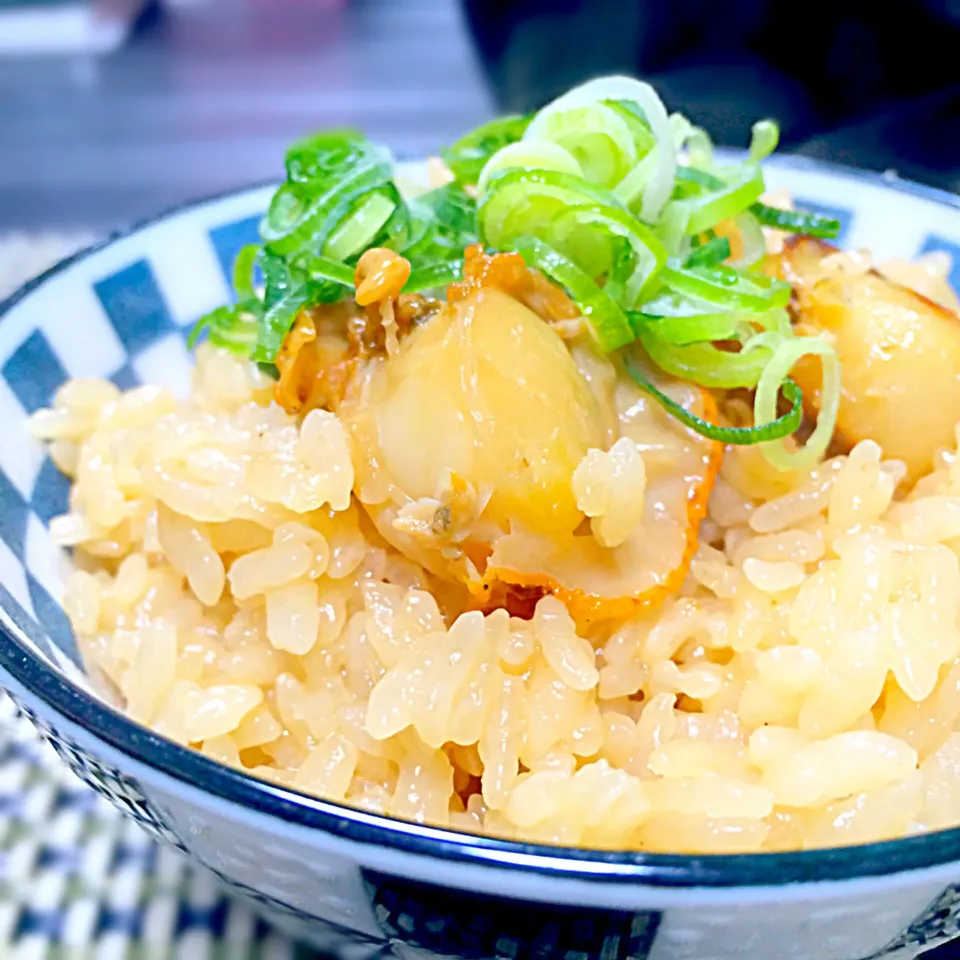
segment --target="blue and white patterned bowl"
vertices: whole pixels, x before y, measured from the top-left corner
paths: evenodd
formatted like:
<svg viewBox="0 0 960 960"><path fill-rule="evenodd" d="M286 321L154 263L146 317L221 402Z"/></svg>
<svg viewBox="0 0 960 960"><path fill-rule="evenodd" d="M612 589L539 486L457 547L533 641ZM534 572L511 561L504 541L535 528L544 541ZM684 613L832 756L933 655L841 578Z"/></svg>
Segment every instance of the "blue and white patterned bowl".
<svg viewBox="0 0 960 960"><path fill-rule="evenodd" d="M572 960L733 960L845 960L914 956L925 947L960 933L960 829L855 848L782 854L701 856L601 853L498 841L383 818L306 796L254 779L157 736L115 711L90 691L68 623L58 603L68 558L49 540L47 525L66 505L68 484L25 430L27 415L45 404L68 376L105 376L124 387L147 380L184 388L191 366L185 336L197 316L229 298L228 275L235 252L252 239L273 188L264 186L192 205L160 217L66 260L16 294L0 310L0 416L6 435L0 448L0 681L75 772L154 835L184 851L258 903L279 925L340 957L565 958ZM787 158L769 164L768 184L789 187L802 205L830 212L842 221L846 246L868 246L879 256L910 256L935 248L960 253L960 201L915 185Z"/></svg>

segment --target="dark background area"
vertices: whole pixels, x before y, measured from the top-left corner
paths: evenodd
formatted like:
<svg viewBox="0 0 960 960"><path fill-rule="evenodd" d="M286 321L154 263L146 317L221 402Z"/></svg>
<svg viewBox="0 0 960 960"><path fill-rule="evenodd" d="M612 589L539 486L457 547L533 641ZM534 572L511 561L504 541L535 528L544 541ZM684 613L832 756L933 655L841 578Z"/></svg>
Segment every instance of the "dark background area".
<svg viewBox="0 0 960 960"><path fill-rule="evenodd" d="M653 80L671 109L679 109L726 144L746 144L753 120L770 115L781 123L784 145L804 153L879 169L898 167L903 174L950 187L960 181L960 2L956 0L833 0L804 6L782 0L669 0L465 0L468 21L501 102L512 109L531 109L592 73L623 71Z"/></svg>
<svg viewBox="0 0 960 960"><path fill-rule="evenodd" d="M902 176L960 191L960 0L841 0L804 7L776 0L338 0L181 0L167 9L151 3L123 48L103 57L0 57L0 229L53 227L101 230L125 224L179 202L272 177L279 169L284 145L306 131L328 125L355 124L405 157L423 156L500 109L529 109L585 77L615 70L639 74L657 83L671 109L681 109L725 143L745 145L753 119L770 114L782 122L785 149L878 170L896 169Z"/></svg>

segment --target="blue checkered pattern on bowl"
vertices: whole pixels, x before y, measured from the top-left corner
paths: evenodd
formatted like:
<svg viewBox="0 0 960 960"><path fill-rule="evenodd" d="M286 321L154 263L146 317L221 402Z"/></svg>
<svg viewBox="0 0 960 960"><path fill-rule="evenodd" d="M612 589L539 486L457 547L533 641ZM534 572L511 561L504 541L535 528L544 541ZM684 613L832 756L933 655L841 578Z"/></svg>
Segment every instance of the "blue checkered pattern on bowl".
<svg viewBox="0 0 960 960"><path fill-rule="evenodd" d="M52 310L36 310L13 342L8 331L0 331L0 419L12 430L23 431L29 415L49 404L57 389L72 376L106 377L122 389L159 382L185 390L189 381L191 360L185 342L198 315L230 298L229 280L235 255L243 245L257 240L258 213L215 223L200 232L185 229L170 248L162 235L153 256L133 255L117 269L97 272L81 295L66 289ZM46 533L51 519L67 511L70 483L41 447L21 435L0 448L0 593L5 605L14 602L41 628L31 634L43 656L76 679L82 666L68 620L57 600L62 590L66 558ZM198 292L183 280L199 276L203 279ZM262 191L254 191L255 201L244 206L262 207ZM230 199L214 205L235 205ZM69 314L79 311L75 324ZM54 276L53 285L65 280Z"/></svg>

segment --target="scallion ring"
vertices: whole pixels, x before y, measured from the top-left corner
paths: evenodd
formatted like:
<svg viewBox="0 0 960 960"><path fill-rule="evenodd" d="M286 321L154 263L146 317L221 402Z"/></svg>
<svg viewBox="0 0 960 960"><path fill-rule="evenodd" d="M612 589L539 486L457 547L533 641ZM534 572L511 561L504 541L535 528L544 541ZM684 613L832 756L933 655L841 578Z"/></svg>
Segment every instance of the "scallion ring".
<svg viewBox="0 0 960 960"><path fill-rule="evenodd" d="M666 286L678 293L693 297L726 309L758 313L785 306L789 301L791 293L789 285L772 280L764 275L746 276L730 268L715 263L712 267L683 268L665 265L659 273L659 279Z"/></svg>
<svg viewBox="0 0 960 960"><path fill-rule="evenodd" d="M813 212L784 210L758 202L751 206L750 211L762 225L786 231L827 239L836 239L839 235L842 226L839 220Z"/></svg>
<svg viewBox="0 0 960 960"><path fill-rule="evenodd" d="M241 248L234 261L232 280L237 299L241 301L255 299L257 295L254 286L254 268L261 249L260 244L248 244Z"/></svg>
<svg viewBox="0 0 960 960"><path fill-rule="evenodd" d="M614 300L573 262L540 239L528 236L515 239L508 248L520 254L528 265L537 269L567 290L588 322L595 339L602 350L609 352L623 346L637 338L626 316Z"/></svg>
<svg viewBox="0 0 960 960"><path fill-rule="evenodd" d="M714 236L693 249L686 259L684 264L685 268L712 266L728 259L731 255L731 246L728 237Z"/></svg>
<svg viewBox="0 0 960 960"><path fill-rule="evenodd" d="M316 255L303 260L303 267L313 280L321 280L332 281L352 289L354 286L354 271L351 267L325 256Z"/></svg>
<svg viewBox="0 0 960 960"><path fill-rule="evenodd" d="M634 256L633 270L624 286L625 307L632 308L638 303L644 292L648 290L667 260L667 251L651 229L628 213L613 206L597 204L583 204L562 212L551 222L551 228L562 237L568 224L592 224L603 228L605 232L624 239L630 246Z"/></svg>
<svg viewBox="0 0 960 960"><path fill-rule="evenodd" d="M699 234L724 220L732 219L756 202L765 189L761 168L758 164L748 163L730 173L721 186L696 196L674 202L685 207L689 214L687 228L688 234Z"/></svg>
<svg viewBox="0 0 960 960"><path fill-rule="evenodd" d="M487 245L500 248L511 239L523 235L535 235L559 213L570 207L590 204L617 207L617 202L609 192L581 178L556 171L523 169L505 171L491 177L479 204L478 217L481 238Z"/></svg>
<svg viewBox="0 0 960 960"><path fill-rule="evenodd" d="M668 373L681 379L690 380L703 386L719 388L751 388L757 385L765 367L773 354L773 348L764 343L746 342L739 352L724 351L707 342L700 342L683 345L670 344L659 337L650 325L641 325L637 330L638 338L655 364Z"/></svg>
<svg viewBox="0 0 960 960"><path fill-rule="evenodd" d="M737 312L716 312L711 305L670 294L666 294L644 304L641 310L627 314L635 330L647 329L667 344L682 345L733 338L743 320Z"/></svg>
<svg viewBox="0 0 960 960"><path fill-rule="evenodd" d="M463 275L464 259L458 259L419 267L411 272L403 289L404 293L412 293L443 288L460 280Z"/></svg>
<svg viewBox="0 0 960 960"><path fill-rule="evenodd" d="M820 356L823 374L816 428L803 447L791 452L782 443L772 444L763 448L764 457L774 466L782 470L790 470L808 466L820 458L827 449L835 427L841 395L841 375L839 359L833 347L821 336L782 338L765 367L758 383L755 398L755 420L759 425L775 421L780 386L789 380L788 375L798 361L804 356Z"/></svg>
<svg viewBox="0 0 960 960"><path fill-rule="evenodd" d="M713 424L693 414L662 391L642 372L634 357L625 356L625 368L636 384L658 402L676 419L695 432L711 440L733 445L749 445L780 440L796 431L802 420L802 394L799 388L790 378L783 382L783 394L791 404L791 409L780 418L752 427L729 427Z"/></svg>

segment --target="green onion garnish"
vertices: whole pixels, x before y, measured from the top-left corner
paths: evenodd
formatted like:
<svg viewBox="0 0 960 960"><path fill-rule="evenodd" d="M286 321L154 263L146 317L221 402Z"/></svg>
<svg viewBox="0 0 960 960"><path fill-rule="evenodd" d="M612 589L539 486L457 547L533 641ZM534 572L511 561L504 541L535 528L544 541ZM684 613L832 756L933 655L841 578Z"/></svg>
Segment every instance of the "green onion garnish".
<svg viewBox="0 0 960 960"><path fill-rule="evenodd" d="M765 457L776 467L787 470L811 465L824 454L832 437L840 402L840 362L833 347L820 335L786 340L781 338L758 383L755 398L755 420L762 424L775 422L779 386L788 380L789 372L800 358L806 356L820 356L823 370L823 380L816 428L803 447L795 451L789 451L781 444L772 444L764 452Z"/></svg>
<svg viewBox="0 0 960 960"><path fill-rule="evenodd" d="M447 166L460 184L467 185L475 185L485 164L499 149L522 138L532 119L532 115L512 115L493 120L470 132L450 147L441 149L441 154Z"/></svg>
<svg viewBox="0 0 960 960"><path fill-rule="evenodd" d="M641 370L636 360L627 353L625 357L625 368L636 384L656 400L676 419L699 434L712 440L734 445L749 445L780 440L796 431L802 420L802 391L789 377L782 384L783 394L791 404L791 409L784 415L763 424L751 427L729 427L716 425L694 415L659 389Z"/></svg>
<svg viewBox="0 0 960 960"><path fill-rule="evenodd" d="M305 259L302 263L303 268L313 281L329 281L351 289L354 287L354 270L344 264L327 257L317 255Z"/></svg>
<svg viewBox="0 0 960 960"><path fill-rule="evenodd" d="M421 267L412 271L403 289L407 293L414 293L429 290L439 290L462 279L463 273L464 261L462 259Z"/></svg>
<svg viewBox="0 0 960 960"><path fill-rule="evenodd" d="M811 212L783 210L758 202L751 207L750 212L765 226L827 239L834 239L839 236L841 225L839 220Z"/></svg>
<svg viewBox="0 0 960 960"><path fill-rule="evenodd" d="M757 385L765 367L772 357L773 351L769 346L748 342L737 352L722 350L709 341L704 341L682 345L672 344L662 339L649 324L636 327L637 336L647 353L657 366L676 377L694 382L706 387L722 389L752 388Z"/></svg>
<svg viewBox="0 0 960 960"><path fill-rule="evenodd" d="M697 196L675 201L688 212L687 230L688 234L698 234L722 221L731 219L752 205L765 190L761 169L758 164L748 163L737 169L727 172L719 187L705 191Z"/></svg>
<svg viewBox="0 0 960 960"><path fill-rule="evenodd" d="M602 349L609 352L635 340L635 335L627 317L605 289L598 286L580 267L544 242L534 237L520 237L510 248L519 253L529 265L534 266L555 282L569 290L588 322L596 340Z"/></svg>
<svg viewBox="0 0 960 960"><path fill-rule="evenodd" d="M261 248L259 244L248 244L242 248L235 259L232 277L235 292L239 301L256 299L253 276L255 265L260 254Z"/></svg>
<svg viewBox="0 0 960 960"><path fill-rule="evenodd" d="M244 246L235 260L233 280L239 306L221 308L200 319L192 335L194 341L205 330L211 341L264 364L272 364L299 311L314 304L339 300L353 292L355 263L370 246L389 246L411 261L412 271L406 290L434 289L461 277L464 248L477 241L476 202L456 183L409 199L402 197L392 179L392 161L387 151L370 143L354 130L314 135L293 145L286 155L287 181L276 191L260 229L265 244ZM262 299L254 290L253 269L258 263L265 277Z"/></svg>
<svg viewBox="0 0 960 960"><path fill-rule="evenodd" d="M187 346L192 349L203 332L207 332L208 338L213 345L231 350L242 355L248 355L257 341L261 310L259 300L241 302L221 307L209 313L192 328L187 340Z"/></svg>
<svg viewBox="0 0 960 960"><path fill-rule="evenodd" d="M761 443L768 460L784 469L824 453L839 403L839 364L826 340L796 337L786 311L791 288L756 269L767 255L763 226L833 238L841 224L820 214L777 210L759 201L765 186L760 162L776 148L780 129L770 120L754 124L748 159L738 164L718 164L709 135L681 115L669 115L652 86L630 78L609 76L578 86L531 116L508 116L483 125L442 151L455 182L414 196L404 196L395 182L392 155L351 129L317 134L296 142L286 153L286 180L275 193L261 225L262 246L245 247L237 257L233 278L238 303L202 317L192 337L206 330L211 341L270 366L301 309L351 296L357 259L369 248L383 245L407 257L412 267L405 292L436 291L462 278L465 248L477 242L492 250L516 251L572 296L601 350L614 351L639 340L652 363L667 373L712 388L755 388L755 428L724 428L704 423L674 403L648 379L642 385L681 421L706 436L729 443ZM820 356L825 374L817 430L801 451L790 452L779 441L799 426L800 396L788 373L797 359L810 353ZM775 416L781 390L792 404L789 415ZM263 295L255 289L254 271L263 273ZM644 373L627 363L638 383Z"/></svg>
<svg viewBox="0 0 960 960"><path fill-rule="evenodd" d="M712 266L728 259L731 255L731 249L729 239L725 237L713 236L704 243L694 248L683 265L687 268Z"/></svg>
<svg viewBox="0 0 960 960"><path fill-rule="evenodd" d="M756 162L761 161L774 152L779 142L780 133L778 124L771 120L767 119L758 121L753 125L751 142L749 151L750 159Z"/></svg>
<svg viewBox="0 0 960 960"><path fill-rule="evenodd" d="M638 333L645 328L665 343L683 345L716 340L726 340L734 338L744 320L738 313L724 311L717 312L711 304L695 301L672 294L667 294L645 304L642 311L633 312L628 315L631 323Z"/></svg>
<svg viewBox="0 0 960 960"><path fill-rule="evenodd" d="M775 308L787 306L791 293L790 286L757 273L748 276L719 264L707 267L679 268L664 266L660 272L660 281L670 289L682 294L700 299L715 306L734 311L743 311L751 313L762 313Z"/></svg>

